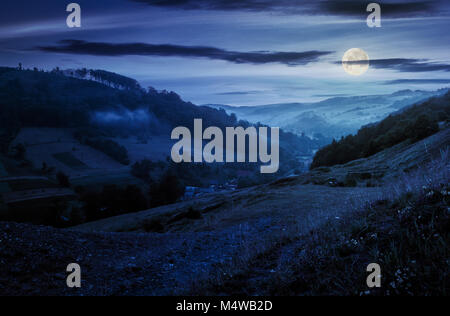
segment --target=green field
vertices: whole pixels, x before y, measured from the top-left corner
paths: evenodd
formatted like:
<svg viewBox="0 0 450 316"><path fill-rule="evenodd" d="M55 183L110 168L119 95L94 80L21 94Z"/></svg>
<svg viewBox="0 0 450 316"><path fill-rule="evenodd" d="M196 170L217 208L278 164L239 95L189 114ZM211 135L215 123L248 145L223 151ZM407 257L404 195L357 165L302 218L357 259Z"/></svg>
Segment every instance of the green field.
<svg viewBox="0 0 450 316"><path fill-rule="evenodd" d="M89 169L89 167L81 161L79 160L75 157L69 152L65 152L63 153L59 153L53 154L53 157L60 162L64 164L72 169L77 170L82 170Z"/></svg>

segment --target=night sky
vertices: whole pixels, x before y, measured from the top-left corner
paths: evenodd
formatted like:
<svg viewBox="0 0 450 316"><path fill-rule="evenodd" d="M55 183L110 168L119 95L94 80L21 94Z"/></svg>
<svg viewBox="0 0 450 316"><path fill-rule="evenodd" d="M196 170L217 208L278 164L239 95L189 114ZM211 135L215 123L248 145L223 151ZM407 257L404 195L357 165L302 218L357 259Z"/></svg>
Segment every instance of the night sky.
<svg viewBox="0 0 450 316"><path fill-rule="evenodd" d="M82 9L82 27L70 29L66 24L66 7L71 1L52 0L34 1L2 1L0 15L0 66L17 66L20 61L27 68L88 68L108 70L135 78L143 85L177 92L186 100L197 104L214 103L237 105L254 105L275 103L316 101L333 96L378 94L394 92L403 89L420 89L431 90L450 86L450 1L378 1L382 8L382 28L369 28L366 23L367 13L364 8L372 1L296 0L77 0ZM340 63L345 51L356 46L367 52L371 60L369 71L358 78L347 74Z"/></svg>

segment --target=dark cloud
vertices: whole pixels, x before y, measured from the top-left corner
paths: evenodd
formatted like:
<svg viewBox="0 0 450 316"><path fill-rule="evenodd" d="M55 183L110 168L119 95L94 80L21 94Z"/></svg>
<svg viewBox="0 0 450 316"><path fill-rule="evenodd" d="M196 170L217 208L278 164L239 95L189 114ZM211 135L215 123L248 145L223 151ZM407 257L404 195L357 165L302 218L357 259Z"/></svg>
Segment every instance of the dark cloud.
<svg viewBox="0 0 450 316"><path fill-rule="evenodd" d="M399 79L395 80L392 80L384 82L383 84L387 85L396 84L450 84L450 79Z"/></svg>
<svg viewBox="0 0 450 316"><path fill-rule="evenodd" d="M131 0L131 1L143 3L153 6L182 9L187 10L209 10L232 11L256 11L260 12L271 11L282 11L295 10L297 13L299 9L312 6L309 1L290 0L279 0L275 1L265 0Z"/></svg>
<svg viewBox="0 0 450 316"><path fill-rule="evenodd" d="M370 67L378 69L389 69L398 71L403 72L424 72L439 71L443 71L450 72L450 64L445 64L430 62L426 60L416 59L393 58L391 59L381 59L366 61L348 61L344 63L350 64L357 65L355 64L363 65L370 64ZM336 64L341 64L342 62L340 61Z"/></svg>
<svg viewBox="0 0 450 316"><path fill-rule="evenodd" d="M216 95L220 95L224 96L231 95L238 95L236 96L243 95L249 95L261 93L263 91L231 91L233 92L228 92L216 93Z"/></svg>
<svg viewBox="0 0 450 316"><path fill-rule="evenodd" d="M420 1L398 2L372 1L380 4L382 13L382 15L389 16L395 16L399 17L404 16L424 16L436 13L436 9L438 6L436 1ZM336 15L367 16L366 9L370 1L359 1L321 1L318 6L321 11Z"/></svg>
<svg viewBox="0 0 450 316"><path fill-rule="evenodd" d="M313 97L328 98L344 97L351 96L348 94L315 94L317 95L313 95Z"/></svg>
<svg viewBox="0 0 450 316"><path fill-rule="evenodd" d="M286 14L298 14L300 13L312 15L322 14L327 15L362 16L367 16L366 8L370 1L362 0L261 0L131 0L131 1L143 3L153 6L191 10L199 9L204 10L239 11L272 12L278 12ZM425 16L438 13L440 9L445 6L444 2L439 0L431 1L410 1L394 0L392 1L374 1L381 5L383 15L388 16Z"/></svg>
<svg viewBox="0 0 450 316"><path fill-rule="evenodd" d="M131 55L154 56L177 57L197 57L218 60L222 60L239 64L243 63L254 64L280 63L292 66L299 65L304 65L312 62L316 62L322 56L330 54L333 52L321 51L291 52L269 52L265 51L255 52L241 52L229 51L212 47L193 46L165 45L160 45L141 43L125 43L121 44L97 42L89 42L77 40L64 40L59 42L59 45L37 47L40 51L60 53L105 56L124 56Z"/></svg>

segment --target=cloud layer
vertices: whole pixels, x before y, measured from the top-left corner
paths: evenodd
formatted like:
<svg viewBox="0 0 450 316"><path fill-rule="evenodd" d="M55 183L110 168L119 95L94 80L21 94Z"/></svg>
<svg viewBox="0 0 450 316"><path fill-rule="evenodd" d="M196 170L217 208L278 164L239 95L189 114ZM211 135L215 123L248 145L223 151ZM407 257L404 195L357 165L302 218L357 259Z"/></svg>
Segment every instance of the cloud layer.
<svg viewBox="0 0 450 316"><path fill-rule="evenodd" d="M395 80L392 80L384 82L383 84L387 85L398 84L450 84L450 79L399 79Z"/></svg>
<svg viewBox="0 0 450 316"><path fill-rule="evenodd" d="M62 40L55 46L41 46L36 48L42 51L48 52L89 55L102 56L125 56L130 55L153 56L178 57L193 57L206 58L216 60L222 60L239 64L245 63L250 64L256 64L279 63L292 66L299 65L304 65L312 62L316 62L320 57L333 53L326 51L284 52L269 52L265 51L259 52L243 52L229 51L213 47L172 45L168 44L164 45L160 45L141 43L122 43L122 44L98 42L90 42L78 40Z"/></svg>
<svg viewBox="0 0 450 316"><path fill-rule="evenodd" d="M131 0L131 1L143 3L153 6L182 9L187 10L210 10L233 11L275 12L287 14L330 15L357 16L367 16L366 9L370 1L360 0L279 0L275 1L271 0ZM409 1L396 0L380 2L383 14L390 17L415 16L426 16L438 13L437 7L440 6L440 1Z"/></svg>
<svg viewBox="0 0 450 316"><path fill-rule="evenodd" d="M345 64L362 65L366 65L368 62L372 68L381 69L389 69L398 71L403 72L424 72L441 71L450 72L450 65L446 64L430 62L426 60L418 59L392 58L390 59L379 59L367 61L346 61ZM336 64L342 63L340 60Z"/></svg>

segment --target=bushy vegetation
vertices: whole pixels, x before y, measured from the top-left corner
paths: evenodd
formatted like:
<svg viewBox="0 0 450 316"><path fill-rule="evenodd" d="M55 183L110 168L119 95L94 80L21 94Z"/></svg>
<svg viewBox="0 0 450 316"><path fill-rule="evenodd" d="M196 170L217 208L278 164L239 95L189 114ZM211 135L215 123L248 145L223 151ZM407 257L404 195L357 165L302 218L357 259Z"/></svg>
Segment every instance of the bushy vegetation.
<svg viewBox="0 0 450 316"><path fill-rule="evenodd" d="M154 207L160 206L162 205L175 203L179 199L184 195L185 190L185 186L181 182L177 176L172 170L168 170L162 177L160 181L157 183L152 184L151 189L150 187L151 204Z"/></svg>
<svg viewBox="0 0 450 316"><path fill-rule="evenodd" d="M71 186L69 178L66 174L60 171L56 174L56 177L59 185L67 188Z"/></svg>
<svg viewBox="0 0 450 316"><path fill-rule="evenodd" d="M316 153L311 168L312 169L323 166L330 166L346 163L350 161L371 156L385 149L405 141L417 142L439 131L438 123L450 120L450 93L448 93L441 97L433 98L421 104L409 108L399 113L393 114L379 123L361 128L356 135L350 135L338 141L334 140L330 145L323 148Z"/></svg>
<svg viewBox="0 0 450 316"><path fill-rule="evenodd" d="M171 170L167 170L158 181L153 182L149 185L150 189L146 192L144 187L142 188L135 185L129 185L125 187L121 187L113 184L103 186L103 189L97 190L79 186L76 190L82 203L82 212L86 222L93 221L123 214L136 212L148 209L152 207L156 207L177 202L183 195L185 190L185 186Z"/></svg>
<svg viewBox="0 0 450 316"><path fill-rule="evenodd" d="M450 223L448 186L443 186L438 190L427 188L417 195L409 193L393 201L381 200L371 205L365 210L343 219L339 222L311 231L310 236L304 240L305 248L301 256L288 267L284 267L283 273L278 273L269 280L270 294L282 295L448 295L449 266L448 262L450 235L448 230ZM366 285L367 274L364 268L371 263L378 263L382 268L382 288L369 289Z"/></svg>
<svg viewBox="0 0 450 316"><path fill-rule="evenodd" d="M131 168L131 174L137 178L141 179L147 183L151 183L152 181L152 177L151 172L154 171L159 168L164 168L165 164L162 162L153 163L152 161L148 159L144 159L144 160L134 163Z"/></svg>
<svg viewBox="0 0 450 316"><path fill-rule="evenodd" d="M82 207L86 221L93 221L113 216L145 210L149 207L148 199L141 189L135 185L130 185L123 188L113 184L109 185L105 185L101 191L89 190L85 190L82 188L77 188L84 207Z"/></svg>

